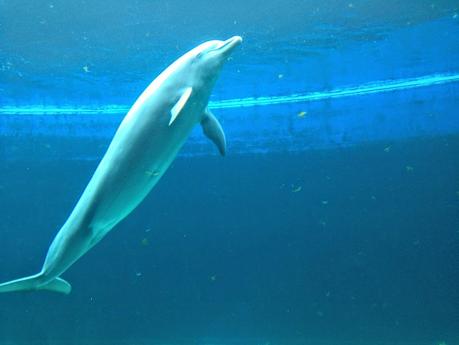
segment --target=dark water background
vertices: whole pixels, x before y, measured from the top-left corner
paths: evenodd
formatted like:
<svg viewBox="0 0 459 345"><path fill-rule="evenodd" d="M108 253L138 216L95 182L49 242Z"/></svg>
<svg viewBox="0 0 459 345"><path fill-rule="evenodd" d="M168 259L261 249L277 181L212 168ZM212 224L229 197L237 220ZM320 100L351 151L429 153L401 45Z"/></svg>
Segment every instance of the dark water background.
<svg viewBox="0 0 459 345"><path fill-rule="evenodd" d="M224 342L230 339L247 339L280 344L299 339L315 339L322 341L376 343L387 341L434 344L443 341L453 344L458 340L459 208L459 137L395 143L387 153L387 145L377 144L351 149L310 152L292 155L265 155L238 157L180 158L144 203L107 238L64 275L74 285L72 295L63 297L48 293L1 295L0 332L2 341L36 341L45 344L58 337L77 345L81 339L135 343L137 339L165 340L190 339L194 343L203 343L208 338ZM69 162L48 162L40 164L14 163L1 171L2 191L2 233L1 278L7 279L37 271L53 235L65 218L95 167L95 163Z"/></svg>
<svg viewBox="0 0 459 345"><path fill-rule="evenodd" d="M457 1L335 0L143 1L41 1L0 1L0 282L38 272L50 243L84 189L124 113L108 111L119 106L129 106L156 75L183 52L208 39L224 39L239 33L245 42L226 65L211 101L266 96L270 105L215 109L228 137L228 158L216 157L214 147L196 130L176 161L147 199L96 247L63 275L74 287L69 297L44 292L0 295L0 344L178 344L262 344L400 344L459 345L459 82L434 84L435 76L459 76L459 5ZM317 92L322 95L351 86L355 91L350 97L307 102L274 104L275 97ZM368 83L383 86L394 80L404 87L386 93L360 94ZM423 88L407 87L410 78L421 78ZM67 106L75 113L64 113Z"/></svg>

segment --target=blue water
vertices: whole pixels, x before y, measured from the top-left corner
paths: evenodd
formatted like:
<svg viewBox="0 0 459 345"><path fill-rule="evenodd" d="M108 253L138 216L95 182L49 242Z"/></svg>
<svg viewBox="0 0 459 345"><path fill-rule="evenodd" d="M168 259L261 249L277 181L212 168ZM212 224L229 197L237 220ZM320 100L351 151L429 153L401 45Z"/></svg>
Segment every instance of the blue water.
<svg viewBox="0 0 459 345"><path fill-rule="evenodd" d="M178 158L149 196L125 221L63 275L74 287L69 296L38 292L0 295L0 344L264 344L402 344L459 345L459 6L457 1L392 0L230 1L70 1L0 1L0 282L38 272L51 240L66 218L89 180L126 111L152 79L180 55L203 41L241 35L245 40L225 66L212 95L210 106L222 123L228 140L228 156L222 158L197 127L183 148Z"/></svg>

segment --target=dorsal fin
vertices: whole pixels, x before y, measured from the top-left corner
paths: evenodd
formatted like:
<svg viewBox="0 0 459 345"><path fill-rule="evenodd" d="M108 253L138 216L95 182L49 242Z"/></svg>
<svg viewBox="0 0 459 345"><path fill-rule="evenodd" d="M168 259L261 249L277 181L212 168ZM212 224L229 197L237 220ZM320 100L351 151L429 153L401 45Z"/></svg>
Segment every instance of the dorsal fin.
<svg viewBox="0 0 459 345"><path fill-rule="evenodd" d="M187 87L184 91L177 102L173 107L171 110L171 115L169 123L169 126L173 123L182 110L189 98L192 92L192 87Z"/></svg>

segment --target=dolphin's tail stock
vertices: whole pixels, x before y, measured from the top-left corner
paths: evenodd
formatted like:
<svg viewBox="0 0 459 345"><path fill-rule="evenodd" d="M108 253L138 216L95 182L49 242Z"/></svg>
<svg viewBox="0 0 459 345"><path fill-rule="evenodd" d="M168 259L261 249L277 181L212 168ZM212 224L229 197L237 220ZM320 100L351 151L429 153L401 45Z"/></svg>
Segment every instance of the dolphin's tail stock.
<svg viewBox="0 0 459 345"><path fill-rule="evenodd" d="M0 284L0 293L20 291L27 291L44 290L68 294L71 292L71 285L66 281L60 278L56 278L45 284L42 283L43 277L41 273L38 274L3 283L4 284Z"/></svg>

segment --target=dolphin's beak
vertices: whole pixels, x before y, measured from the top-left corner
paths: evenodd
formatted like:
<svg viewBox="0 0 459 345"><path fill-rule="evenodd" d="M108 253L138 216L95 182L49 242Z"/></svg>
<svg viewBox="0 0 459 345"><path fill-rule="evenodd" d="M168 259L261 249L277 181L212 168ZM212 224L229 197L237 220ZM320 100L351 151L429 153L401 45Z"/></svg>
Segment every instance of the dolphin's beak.
<svg viewBox="0 0 459 345"><path fill-rule="evenodd" d="M223 44L217 49L223 53L223 54L228 55L238 46L239 46L242 41L242 38L239 36L234 36L229 39L223 42Z"/></svg>

